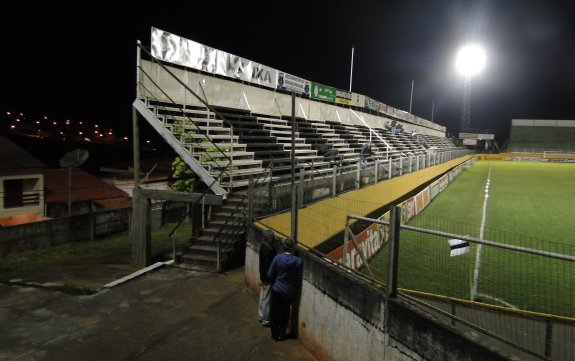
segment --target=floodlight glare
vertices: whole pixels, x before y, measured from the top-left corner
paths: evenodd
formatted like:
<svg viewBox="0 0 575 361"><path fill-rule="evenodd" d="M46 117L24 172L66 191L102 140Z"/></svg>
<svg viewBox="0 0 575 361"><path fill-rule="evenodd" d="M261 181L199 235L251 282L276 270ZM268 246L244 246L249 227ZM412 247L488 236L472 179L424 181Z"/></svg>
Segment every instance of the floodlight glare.
<svg viewBox="0 0 575 361"><path fill-rule="evenodd" d="M461 48L458 52L456 58L456 67L457 71L463 75L468 76L472 76L476 75L482 71L485 66L486 60L486 56L485 52L481 46L477 45L468 45Z"/></svg>

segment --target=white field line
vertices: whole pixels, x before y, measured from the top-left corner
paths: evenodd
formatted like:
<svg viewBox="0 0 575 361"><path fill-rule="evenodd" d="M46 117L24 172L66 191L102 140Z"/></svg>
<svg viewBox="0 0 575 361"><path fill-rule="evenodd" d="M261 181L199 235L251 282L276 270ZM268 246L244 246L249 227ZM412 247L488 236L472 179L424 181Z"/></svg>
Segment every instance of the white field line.
<svg viewBox="0 0 575 361"><path fill-rule="evenodd" d="M482 245L478 244L476 249L475 268L474 266L473 280L471 294L471 301L475 300L478 295L484 298L493 300L508 307L517 308L509 303L503 300L489 295L483 294L478 293L477 290L479 282L479 276L481 261ZM490 181L492 166L490 161L490 164L485 189L485 194L482 215L482 219L480 229L480 233L479 238L484 241L484 233L487 207L488 203L490 186Z"/></svg>

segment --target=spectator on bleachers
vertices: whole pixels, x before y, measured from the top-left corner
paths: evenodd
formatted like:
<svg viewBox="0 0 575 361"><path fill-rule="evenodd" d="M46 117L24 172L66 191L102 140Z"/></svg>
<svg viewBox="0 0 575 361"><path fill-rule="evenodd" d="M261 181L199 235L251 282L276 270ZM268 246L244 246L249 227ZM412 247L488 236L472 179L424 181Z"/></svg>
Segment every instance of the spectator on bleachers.
<svg viewBox="0 0 575 361"><path fill-rule="evenodd" d="M395 135L397 131L397 123L394 119L391 124L391 135Z"/></svg>
<svg viewBox="0 0 575 361"><path fill-rule="evenodd" d="M332 147L325 143L324 143L319 146L318 151L318 155L322 156L331 163L335 163L337 157L339 152L338 150Z"/></svg>
<svg viewBox="0 0 575 361"><path fill-rule="evenodd" d="M362 165L367 165L367 159L372 155L371 144L372 143L364 143L360 151L360 157Z"/></svg>

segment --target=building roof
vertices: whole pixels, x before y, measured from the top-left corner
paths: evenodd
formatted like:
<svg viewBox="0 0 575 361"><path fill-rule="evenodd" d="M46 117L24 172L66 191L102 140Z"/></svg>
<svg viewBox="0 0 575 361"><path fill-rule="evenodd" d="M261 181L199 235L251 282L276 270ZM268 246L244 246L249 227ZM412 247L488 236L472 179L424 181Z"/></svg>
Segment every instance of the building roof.
<svg viewBox="0 0 575 361"><path fill-rule="evenodd" d="M46 167L46 165L34 157L25 150L13 142L8 138L4 136L0 136L0 172L3 174L20 174L24 173L37 172Z"/></svg>
<svg viewBox="0 0 575 361"><path fill-rule="evenodd" d="M93 201L97 204L106 208L121 208L131 206L131 199L127 193L117 188L102 181L88 173L79 169L72 169L70 174L71 176L71 190L70 194L72 202L89 201ZM69 195L69 174L67 169L52 169L44 171L45 199L45 203L67 202Z"/></svg>

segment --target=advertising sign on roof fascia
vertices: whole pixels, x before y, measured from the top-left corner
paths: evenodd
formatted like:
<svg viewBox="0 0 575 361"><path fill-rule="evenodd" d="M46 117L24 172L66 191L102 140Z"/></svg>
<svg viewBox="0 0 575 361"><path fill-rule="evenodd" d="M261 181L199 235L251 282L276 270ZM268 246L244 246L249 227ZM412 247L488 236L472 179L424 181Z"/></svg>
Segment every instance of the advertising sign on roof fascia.
<svg viewBox="0 0 575 361"><path fill-rule="evenodd" d="M336 89L319 83L312 82L312 85L311 98L330 102L335 102L336 94Z"/></svg>
<svg viewBox="0 0 575 361"><path fill-rule="evenodd" d="M365 107L371 110L378 111L379 111L379 102L373 99L366 96L365 99Z"/></svg>
<svg viewBox="0 0 575 361"><path fill-rule="evenodd" d="M286 91L293 92L307 96L311 95L310 94L311 82L309 81L281 71L277 71L277 89Z"/></svg>
<svg viewBox="0 0 575 361"><path fill-rule="evenodd" d="M277 70L241 57L203 45L194 41L178 36L156 28L152 28L151 41L151 48L152 56L160 60L219 75L268 87L275 89L277 86Z"/></svg>
<svg viewBox="0 0 575 361"><path fill-rule="evenodd" d="M351 104L358 107L364 107L365 103L365 96L354 92L353 94L352 92L352 97Z"/></svg>
<svg viewBox="0 0 575 361"><path fill-rule="evenodd" d="M344 90L336 89L336 97L335 102L340 104L351 105L352 103L352 93L348 91Z"/></svg>

